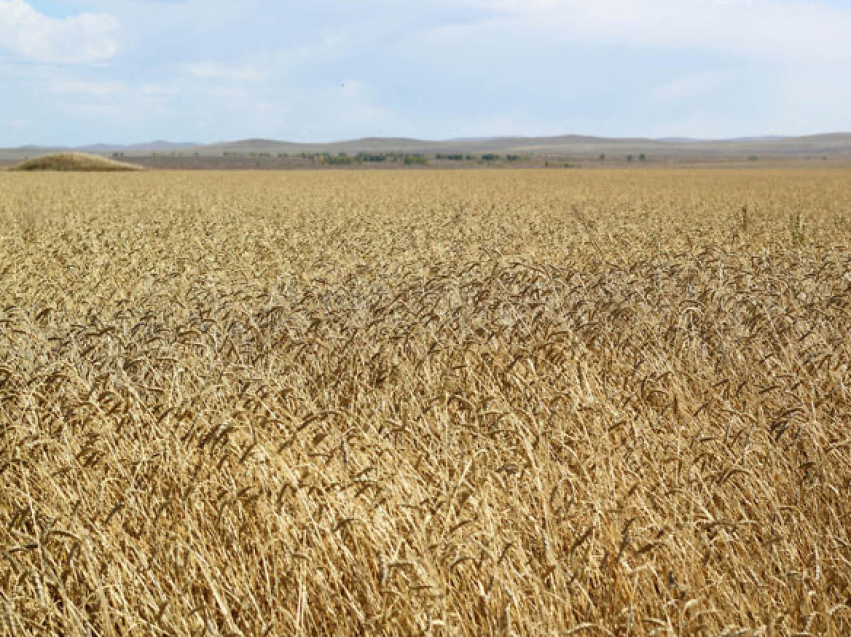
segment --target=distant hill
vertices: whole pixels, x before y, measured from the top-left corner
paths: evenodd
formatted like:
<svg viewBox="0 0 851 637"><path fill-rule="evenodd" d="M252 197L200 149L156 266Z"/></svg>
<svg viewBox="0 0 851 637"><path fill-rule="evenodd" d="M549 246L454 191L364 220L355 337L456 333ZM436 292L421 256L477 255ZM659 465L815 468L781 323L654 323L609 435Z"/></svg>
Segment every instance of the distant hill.
<svg viewBox="0 0 851 637"><path fill-rule="evenodd" d="M442 140L425 140L397 137L374 137L326 143L300 143L258 138L203 145L162 141L130 145L99 144L73 149L30 146L0 150L0 160L16 160L69 150L74 150L105 155L148 156L156 153L195 154L201 157L220 157L226 154L266 153L275 155L309 153L373 153L390 152L435 154L439 153L500 154L512 153L541 156L567 156L581 159L596 158L603 154L615 157L645 154L654 158L691 159L745 158L755 156L796 158L808 156L851 157L851 133L830 133L798 137L764 136L722 140L704 140L680 137L660 139L640 138L611 138L576 135L541 137L489 137Z"/></svg>
<svg viewBox="0 0 851 637"><path fill-rule="evenodd" d="M713 157L761 155L772 156L802 156L818 154L851 156L851 132L801 137L759 137L725 140L622 138L608 138L585 136L472 138L437 141L402 138L366 138L339 142L306 144L260 139L245 140L197 147L192 150L202 155L219 155L223 153L314 153L401 152L430 154L441 153L514 153L541 155L562 155L596 157L602 154L628 153L672 157Z"/></svg>
<svg viewBox="0 0 851 637"><path fill-rule="evenodd" d="M159 140L154 142L126 145L121 145L99 144L81 147L74 149L82 152L99 153L104 153L123 152L126 154L177 151L195 148L198 144L188 143L175 143Z"/></svg>
<svg viewBox="0 0 851 637"><path fill-rule="evenodd" d="M742 142L769 141L789 139L789 137L785 136L769 135L771 136L760 136L742 137L734 138L728 141Z"/></svg>
<svg viewBox="0 0 851 637"><path fill-rule="evenodd" d="M0 148L0 160L20 160L53 154L73 152L103 155L110 155L114 153L120 153L133 156L143 156L158 152L186 151L198 147L195 143L174 143L160 140L152 142L126 145L106 144L95 144L77 147L28 145L12 148Z"/></svg>

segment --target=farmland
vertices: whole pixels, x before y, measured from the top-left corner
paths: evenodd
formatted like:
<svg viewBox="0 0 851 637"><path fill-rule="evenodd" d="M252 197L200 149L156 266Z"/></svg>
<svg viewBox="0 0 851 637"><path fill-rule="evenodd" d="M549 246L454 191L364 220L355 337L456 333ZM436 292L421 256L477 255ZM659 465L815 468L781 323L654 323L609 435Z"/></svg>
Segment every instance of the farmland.
<svg viewBox="0 0 851 637"><path fill-rule="evenodd" d="M851 635L851 172L844 170L598 170L592 171L146 172L119 174L0 173L0 629L2 634L489 635Z"/></svg>

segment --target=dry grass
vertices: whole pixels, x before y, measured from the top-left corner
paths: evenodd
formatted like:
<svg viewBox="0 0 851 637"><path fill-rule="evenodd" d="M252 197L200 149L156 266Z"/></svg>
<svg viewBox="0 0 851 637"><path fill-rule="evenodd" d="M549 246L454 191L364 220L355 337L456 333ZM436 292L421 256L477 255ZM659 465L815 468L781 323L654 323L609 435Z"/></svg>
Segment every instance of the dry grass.
<svg viewBox="0 0 851 637"><path fill-rule="evenodd" d="M527 172L254 174L0 175L0 628L4 634L555 635L851 635L851 375L851 191L848 172Z"/></svg>
<svg viewBox="0 0 851 637"><path fill-rule="evenodd" d="M140 166L113 160L101 156L74 152L48 155L27 160L8 169L12 171L21 171L25 172L42 171L87 172L121 172L142 170Z"/></svg>

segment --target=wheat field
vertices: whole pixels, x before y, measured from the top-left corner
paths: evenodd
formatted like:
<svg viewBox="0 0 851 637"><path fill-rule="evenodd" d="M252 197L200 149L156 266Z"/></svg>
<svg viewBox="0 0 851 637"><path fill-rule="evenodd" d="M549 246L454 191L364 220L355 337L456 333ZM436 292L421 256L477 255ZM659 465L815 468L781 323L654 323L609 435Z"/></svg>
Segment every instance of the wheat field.
<svg viewBox="0 0 851 637"><path fill-rule="evenodd" d="M851 619L851 171L785 170L525 171L253 173L0 174L0 633L7 635L850 635Z"/></svg>

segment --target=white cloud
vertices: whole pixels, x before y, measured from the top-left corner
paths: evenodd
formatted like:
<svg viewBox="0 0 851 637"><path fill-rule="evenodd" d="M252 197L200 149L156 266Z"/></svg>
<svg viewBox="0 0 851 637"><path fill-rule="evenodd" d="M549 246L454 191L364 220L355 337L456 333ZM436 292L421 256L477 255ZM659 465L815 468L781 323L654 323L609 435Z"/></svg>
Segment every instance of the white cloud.
<svg viewBox="0 0 851 637"><path fill-rule="evenodd" d="M109 15L84 13L62 19L53 18L40 13L24 0L0 0L0 49L10 51L14 56L27 61L58 63L84 63L102 60L112 57L117 51L118 20Z"/></svg>
<svg viewBox="0 0 851 637"><path fill-rule="evenodd" d="M68 79L61 79L57 78L50 83L47 87L51 92L60 95L70 95L78 98L91 99L100 99L113 98L126 92L126 87L122 82L108 81L92 81Z"/></svg>
<svg viewBox="0 0 851 637"><path fill-rule="evenodd" d="M676 79L653 90L651 97L660 101L675 101L698 98L719 90L729 78L728 74L711 71L684 76Z"/></svg>
<svg viewBox="0 0 851 637"><path fill-rule="evenodd" d="M491 19L474 27L481 29L499 28L516 34L542 33L565 40L579 40L666 48L707 50L750 55L763 59L803 62L828 62L851 61L851 9L833 7L815 2L767 0L455 0L459 5L476 7L491 13Z"/></svg>
<svg viewBox="0 0 851 637"><path fill-rule="evenodd" d="M250 82L260 81L267 78L267 73L252 64L225 64L213 61L202 61L185 64L183 68L188 75L194 78L204 80Z"/></svg>

